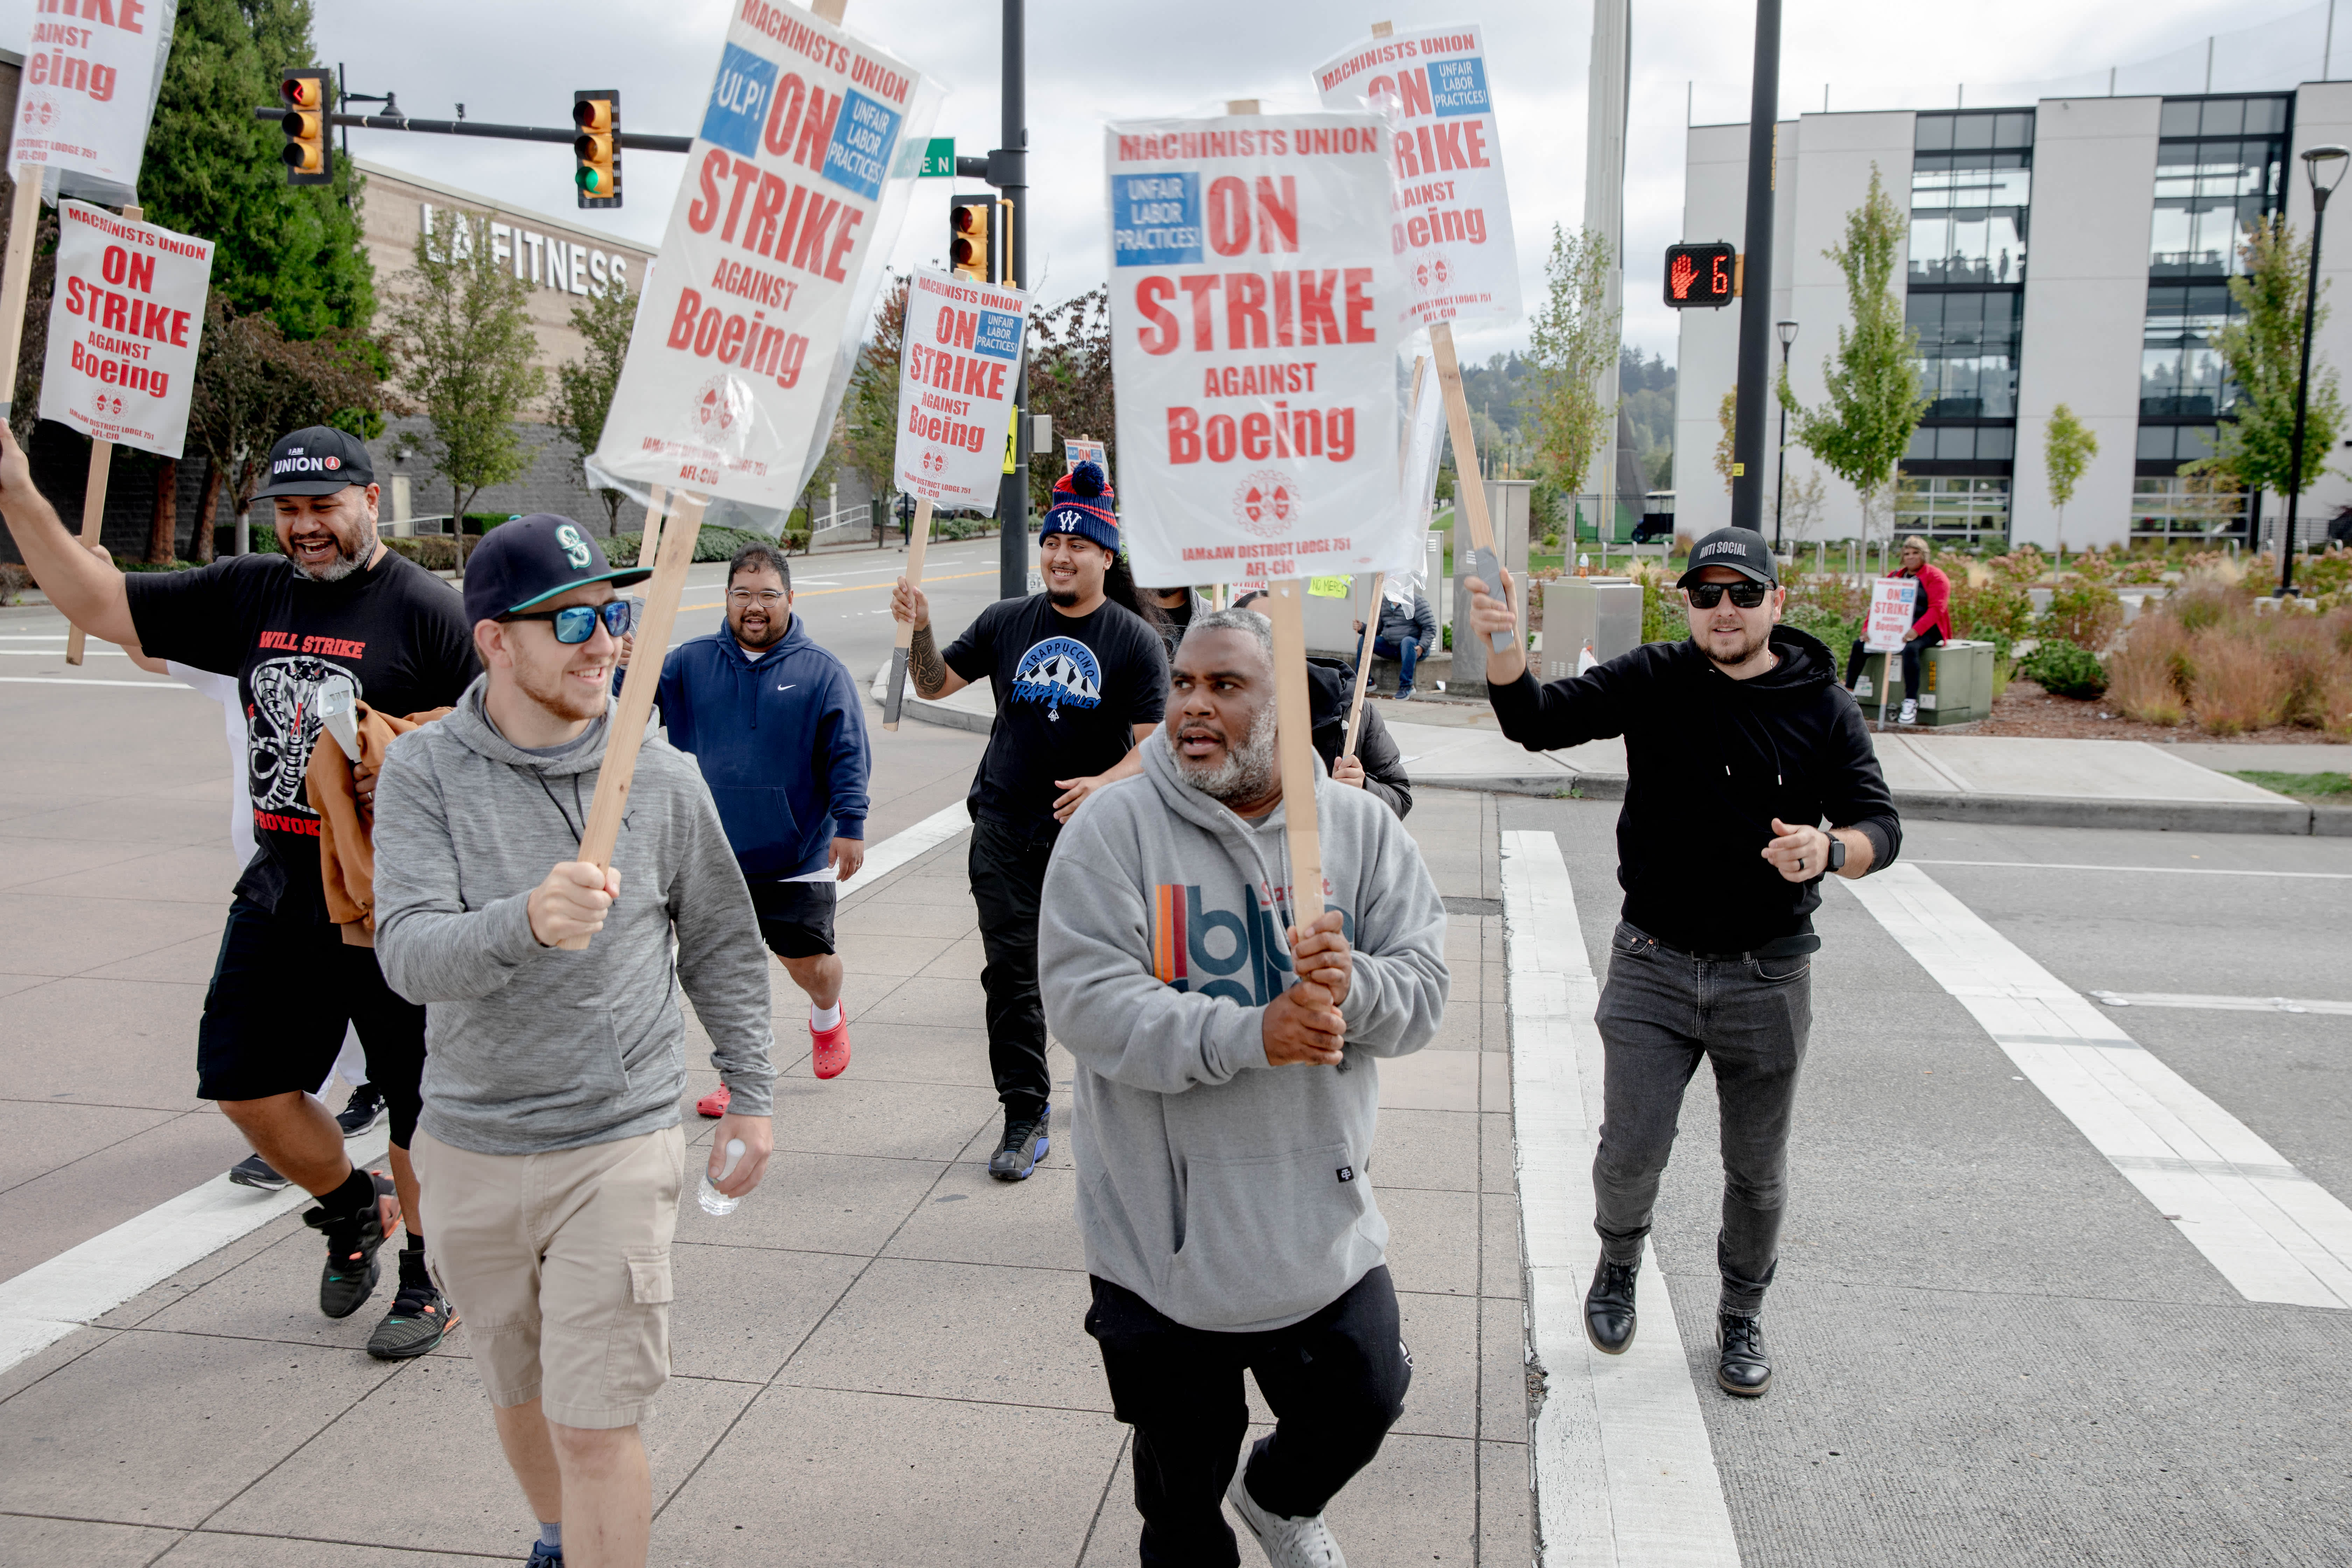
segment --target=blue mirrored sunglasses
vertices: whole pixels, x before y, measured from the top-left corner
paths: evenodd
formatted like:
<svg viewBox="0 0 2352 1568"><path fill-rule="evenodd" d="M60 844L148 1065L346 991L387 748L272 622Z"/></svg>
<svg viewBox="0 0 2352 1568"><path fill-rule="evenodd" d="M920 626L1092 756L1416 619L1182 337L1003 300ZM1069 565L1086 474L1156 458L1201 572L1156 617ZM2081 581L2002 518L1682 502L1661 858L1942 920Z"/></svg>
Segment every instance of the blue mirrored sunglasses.
<svg viewBox="0 0 2352 1568"><path fill-rule="evenodd" d="M560 644L575 645L590 641L600 616L607 631L616 638L632 633L637 623L640 602L619 597L602 605L574 605L551 611L511 613L499 618L503 621L544 620L552 622L555 637Z"/></svg>

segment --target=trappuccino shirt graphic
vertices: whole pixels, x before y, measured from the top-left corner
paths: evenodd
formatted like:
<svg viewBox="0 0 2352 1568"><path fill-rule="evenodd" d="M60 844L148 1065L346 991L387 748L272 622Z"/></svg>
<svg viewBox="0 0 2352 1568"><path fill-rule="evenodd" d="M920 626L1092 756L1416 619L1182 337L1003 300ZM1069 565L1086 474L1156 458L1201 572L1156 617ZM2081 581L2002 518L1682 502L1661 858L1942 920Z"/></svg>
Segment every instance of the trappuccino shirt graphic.
<svg viewBox="0 0 2352 1568"><path fill-rule="evenodd" d="M1101 702L1101 675L1093 650L1073 637L1056 636L1035 643L1022 656L1013 679L1013 699L1015 702L1042 702L1047 707L1047 720L1057 721L1062 705L1092 710Z"/></svg>

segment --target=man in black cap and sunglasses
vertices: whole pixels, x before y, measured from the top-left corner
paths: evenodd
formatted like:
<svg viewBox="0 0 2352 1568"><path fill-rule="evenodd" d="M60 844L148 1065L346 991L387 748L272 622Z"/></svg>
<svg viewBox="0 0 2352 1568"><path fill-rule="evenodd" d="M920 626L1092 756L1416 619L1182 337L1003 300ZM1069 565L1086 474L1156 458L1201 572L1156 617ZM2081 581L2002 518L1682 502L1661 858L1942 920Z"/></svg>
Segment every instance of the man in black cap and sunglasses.
<svg viewBox="0 0 2352 1568"><path fill-rule="evenodd" d="M390 1112L390 1165L409 1234L394 1306L367 1345L381 1359L406 1359L433 1350L451 1322L427 1272L409 1150L425 1056L425 1012L390 991L368 946L350 944L329 916L320 871L320 823L304 789L310 757L321 737L320 698L342 691L394 717L452 704L479 669L458 594L432 574L386 549L376 533L378 492L366 447L349 433L320 426L296 431L276 443L257 500L275 508L277 552L228 558L194 571L126 575L82 548L32 484L25 454L0 426L0 512L49 600L90 636L237 679L247 722L247 769L258 850L236 884L198 1033L198 1096L216 1102L269 1167L320 1199L303 1217L328 1238L320 1309L335 1319L358 1311L381 1277L377 1255L396 1218L372 1173L352 1167L335 1119L311 1092L327 1079L352 1026ZM363 808L375 788L372 775L357 781Z"/></svg>
<svg viewBox="0 0 2352 1568"><path fill-rule="evenodd" d="M1538 686L1515 635L1494 652L1492 633L1516 631L1507 573L1500 599L1470 578L1472 628L1486 643L1489 698L1506 735L1536 751L1623 736L1630 778L1617 831L1623 903L1596 1019L1605 1047L1604 1117L1592 1172L1601 1256L1585 1306L1589 1338L1603 1353L1622 1353L1635 1332L1635 1279L1686 1085L1704 1058L1717 1075L1726 1183L1719 1235L1719 1386L1737 1396L1762 1395L1772 1377L1759 1318L1777 1262L1791 1115L1811 1021L1810 956L1821 945L1810 924L1825 875L1857 878L1895 860L1901 827L1858 706L1838 682L1830 649L1807 633L1778 624L1785 596L1769 545L1755 531L1725 527L1698 541L1678 585L1687 608L1688 640L1648 644L1578 676Z"/></svg>

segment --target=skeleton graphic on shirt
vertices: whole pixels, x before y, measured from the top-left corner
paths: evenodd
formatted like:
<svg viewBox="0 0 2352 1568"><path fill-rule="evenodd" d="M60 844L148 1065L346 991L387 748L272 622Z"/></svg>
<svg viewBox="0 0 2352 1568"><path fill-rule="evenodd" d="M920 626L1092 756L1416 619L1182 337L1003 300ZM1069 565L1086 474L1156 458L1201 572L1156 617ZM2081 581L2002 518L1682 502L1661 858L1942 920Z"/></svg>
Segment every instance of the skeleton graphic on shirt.
<svg viewBox="0 0 2352 1568"><path fill-rule="evenodd" d="M274 658L254 667L248 678L251 699L248 757L252 801L257 810L290 811L310 816L304 782L310 757L321 730L320 698L336 686L348 689L356 700L363 689L358 677L343 667L310 655Z"/></svg>

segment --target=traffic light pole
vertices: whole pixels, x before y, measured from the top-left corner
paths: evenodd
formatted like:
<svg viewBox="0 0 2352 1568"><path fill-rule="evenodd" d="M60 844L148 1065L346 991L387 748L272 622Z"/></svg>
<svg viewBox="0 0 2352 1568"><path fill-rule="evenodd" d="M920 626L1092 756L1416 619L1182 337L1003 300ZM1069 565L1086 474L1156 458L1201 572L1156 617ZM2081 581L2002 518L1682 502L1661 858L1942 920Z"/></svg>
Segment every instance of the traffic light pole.
<svg viewBox="0 0 2352 1568"><path fill-rule="evenodd" d="M558 129L494 124L472 121L420 120L403 115L386 116L336 114L321 116L325 123L332 126L483 138L572 144L580 133L577 125ZM693 137L622 132L617 142L625 149L685 153L691 150ZM280 121L287 112L284 105L254 109L256 119Z"/></svg>
<svg viewBox="0 0 2352 1568"><path fill-rule="evenodd" d="M1026 221L1025 30L1024 0L1003 0L1001 145L988 155L988 180L1011 203L1012 228L1006 260L1013 286L1026 289L1029 226ZM1003 477L998 510L1000 528L1000 599L1025 596L1028 591L1028 533L1030 442L1028 353L1025 343L1014 396L1013 445L1014 472Z"/></svg>
<svg viewBox="0 0 2352 1568"><path fill-rule="evenodd" d="M1769 354L1772 311L1771 291L1780 0L1757 0L1739 323L1731 525L1760 531L1767 430L1767 400L1771 397Z"/></svg>

